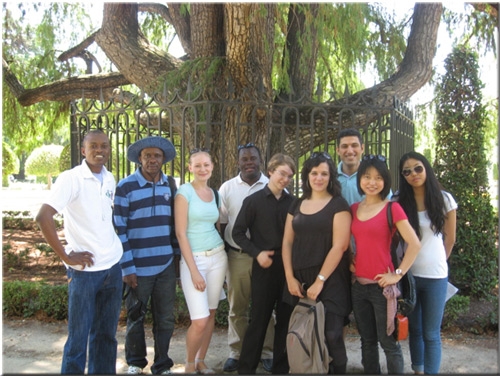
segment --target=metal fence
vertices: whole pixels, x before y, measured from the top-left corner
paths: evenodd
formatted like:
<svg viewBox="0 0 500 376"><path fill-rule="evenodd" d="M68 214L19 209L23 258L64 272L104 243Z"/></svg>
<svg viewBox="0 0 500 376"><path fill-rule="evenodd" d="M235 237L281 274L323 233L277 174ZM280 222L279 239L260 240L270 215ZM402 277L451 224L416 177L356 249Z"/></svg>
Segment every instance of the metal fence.
<svg viewBox="0 0 500 376"><path fill-rule="evenodd" d="M291 156L299 167L296 177L300 176L301 162L315 150L328 151L337 163L336 146L336 134L343 128L356 127L364 137L365 153L385 155L388 159L393 181L392 189L396 191L398 183L397 168L400 155L414 148L414 127L412 111L403 103L394 98L386 98L381 105L373 106L368 98L362 96L348 96L321 102L303 98L298 100L276 96L271 100L265 100L259 94L250 100L244 100L226 95L207 100L201 95L202 90L189 88L183 92L166 90L151 97L143 93L134 94L126 93L120 89L114 99L108 100L85 99L85 93L81 99L71 102L71 166L81 163L80 147L83 137L90 129L101 128L111 138L112 152L107 168L114 174L117 181L133 172L135 168L126 158L126 148L138 139L151 135L166 137L175 145L178 157L165 166L165 172L177 178L179 185L191 179L186 167L188 152L192 147L209 146L215 155L216 167L214 171L215 180L211 185L217 187L238 172L235 161L238 144L257 141L263 153L264 164L275 152L283 152ZM297 177L293 183L293 190L298 194L300 182Z"/></svg>

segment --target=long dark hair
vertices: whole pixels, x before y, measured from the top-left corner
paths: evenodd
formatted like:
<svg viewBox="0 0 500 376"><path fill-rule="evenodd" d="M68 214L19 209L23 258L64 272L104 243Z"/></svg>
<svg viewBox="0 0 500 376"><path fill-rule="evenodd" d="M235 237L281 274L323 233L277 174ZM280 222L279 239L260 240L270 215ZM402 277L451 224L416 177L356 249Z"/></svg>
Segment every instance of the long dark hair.
<svg viewBox="0 0 500 376"><path fill-rule="evenodd" d="M311 157L305 161L303 167L301 171L302 189L302 194L301 199L307 199L311 197L312 193L312 189L309 183L309 174L313 168L318 166L320 164L326 162L328 166L330 175L327 190L333 197L341 196L341 186L338 180L337 175L337 171L331 157L328 153L324 152L316 152L311 155Z"/></svg>
<svg viewBox="0 0 500 376"><path fill-rule="evenodd" d="M414 194L413 187L408 183L406 178L402 174L404 163L409 159L414 159L420 161L424 166L426 174L426 179L424 185L425 192L424 197L424 204L429 218L431 222L431 228L435 234L442 233L446 217L444 198L442 192L443 188L436 176L432 167L426 158L421 154L414 151L410 151L402 156L399 163L399 174L400 172L398 201L407 215L410 223L419 237L421 237L417 206Z"/></svg>

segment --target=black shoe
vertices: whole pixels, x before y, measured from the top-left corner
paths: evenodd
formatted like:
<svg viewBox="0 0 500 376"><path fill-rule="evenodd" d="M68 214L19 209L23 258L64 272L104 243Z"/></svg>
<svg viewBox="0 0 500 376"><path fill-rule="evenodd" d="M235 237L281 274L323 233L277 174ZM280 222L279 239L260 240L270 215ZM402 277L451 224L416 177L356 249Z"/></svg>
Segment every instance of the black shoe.
<svg viewBox="0 0 500 376"><path fill-rule="evenodd" d="M223 371L226 372L232 372L237 371L239 361L237 360L239 359L229 358L228 358L225 363L223 367Z"/></svg>
<svg viewBox="0 0 500 376"><path fill-rule="evenodd" d="M262 364L265 371L270 372L272 372L272 369L273 359L261 359Z"/></svg>

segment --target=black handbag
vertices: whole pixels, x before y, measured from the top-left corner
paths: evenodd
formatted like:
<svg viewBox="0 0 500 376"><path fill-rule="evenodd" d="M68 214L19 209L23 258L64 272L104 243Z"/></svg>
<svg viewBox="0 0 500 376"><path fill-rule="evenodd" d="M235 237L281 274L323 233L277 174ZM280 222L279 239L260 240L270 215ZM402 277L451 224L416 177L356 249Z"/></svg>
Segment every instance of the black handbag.
<svg viewBox="0 0 500 376"><path fill-rule="evenodd" d="M416 304L416 286L414 277L409 269L401 279L398 284L398 288L402 294L398 298L398 312L407 317L413 310ZM401 260L404 255L406 245L398 231L396 231L391 242L391 255L393 264L395 269L399 266ZM393 226L392 215L392 202L389 202L387 206L387 218L390 230Z"/></svg>

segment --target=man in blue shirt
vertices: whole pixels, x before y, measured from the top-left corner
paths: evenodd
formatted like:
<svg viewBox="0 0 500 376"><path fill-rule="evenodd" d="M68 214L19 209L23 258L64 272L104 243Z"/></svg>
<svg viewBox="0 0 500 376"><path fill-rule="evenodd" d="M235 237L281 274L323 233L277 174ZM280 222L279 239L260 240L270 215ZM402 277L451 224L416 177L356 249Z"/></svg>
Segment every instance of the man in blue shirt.
<svg viewBox="0 0 500 376"><path fill-rule="evenodd" d="M346 200L350 206L354 203L362 200L364 196L359 193L357 187L357 173L364 150L364 146L362 137L359 131L353 128L347 128L340 131L337 137L337 145L336 152L340 159L337 170L338 174L338 179L341 184L342 190L342 195ZM393 193L391 189L387 198L391 198Z"/></svg>
<svg viewBox="0 0 500 376"><path fill-rule="evenodd" d="M144 323L148 301L151 300L151 306L154 323L153 328L155 356L151 369L152 374L171 374L170 368L175 364L168 355L169 347L174 328L174 310L176 278L174 255L181 255L174 232L174 211L173 207L176 188L174 179L165 175L161 170L162 166L175 158L176 152L171 142L163 137L146 137L129 146L126 157L140 167L132 174L119 182L116 189L114 204L114 220L116 229L123 246L123 255L120 262L125 290L127 313L127 327L125 343L125 352L129 374L142 374L144 367L148 364L144 328Z"/></svg>
<svg viewBox="0 0 500 376"><path fill-rule="evenodd" d="M364 147L362 137L359 131L353 128L348 128L340 131L337 137L337 146L336 151L340 159L338 166L338 179L342 187L342 196L345 198L349 205L362 200L362 196L359 193L357 187L357 173L361 160L362 155L364 151Z"/></svg>

